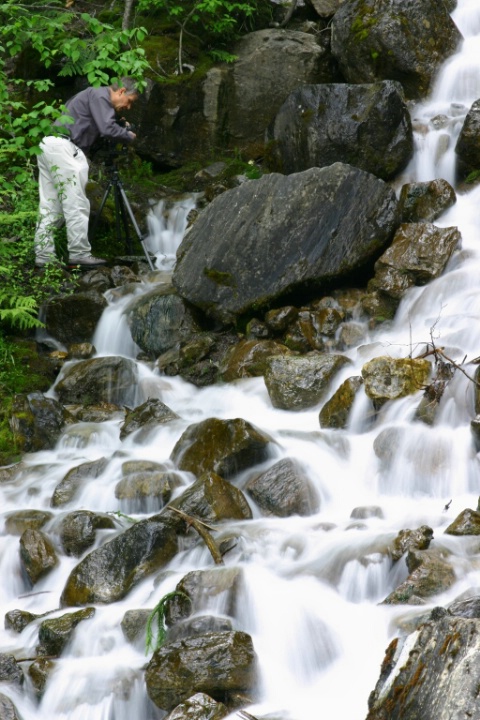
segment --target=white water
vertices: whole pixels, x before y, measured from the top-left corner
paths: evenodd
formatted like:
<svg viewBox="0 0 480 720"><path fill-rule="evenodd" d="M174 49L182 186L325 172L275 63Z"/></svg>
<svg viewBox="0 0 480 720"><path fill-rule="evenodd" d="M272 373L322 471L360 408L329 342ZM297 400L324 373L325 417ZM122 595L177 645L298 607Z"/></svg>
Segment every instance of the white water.
<svg viewBox="0 0 480 720"><path fill-rule="evenodd" d="M14 483L0 485L0 531L9 512L28 508L49 509L53 489L70 468L101 457L109 458L108 468L44 528L58 545L55 528L62 515L77 508L108 512L120 509L113 493L125 459L143 459L166 462L184 427L208 417L244 418L274 436L278 444L272 462L286 456L300 459L321 498L321 509L313 518L263 519L255 508L253 521L231 523L226 530L238 529L243 541L225 557L226 564L243 568L244 581L235 627L251 634L260 662L261 698L247 710L254 715L310 720L312 715L340 720L365 720L368 696L376 682L386 646L408 619L480 586L478 542L444 535L444 529L465 507L476 508L480 489L480 467L468 427L473 414L473 384L458 370L443 399L439 416L434 428L411 422L421 394L387 406L373 425L366 420L367 402L360 394L347 431L319 431L318 408L296 413L273 409L261 377L199 390L178 378L162 378L142 364L138 403L149 397L159 397L182 418L157 430L142 442L133 435L120 443L118 422L80 424L68 429L55 449L26 456L26 468ZM213 566L209 553L196 548L175 557L164 580L155 587L153 577L140 584L123 601L98 607L94 618L80 624L48 683L48 690L39 706L28 691L19 694L9 686L0 687L14 701L24 720L147 720L162 716L147 700L142 671L146 655L126 643L119 625L127 608L153 607L188 571ZM378 330L350 354L353 363L335 379L331 391L372 357L385 354L400 357L422 352L432 337L457 363L468 357L463 369L471 376L477 367L469 362L480 355L480 187L458 197L456 205L435 224L459 227L464 242L442 277L426 287L409 291L391 328ZM453 16L466 39L459 53L440 72L432 98L415 109L417 153L405 175L405 181L444 177L453 182L453 149L462 121L472 102L480 96L478 65L480 34L480 4L476 1L461 0ZM377 605L408 575L403 560L392 568L382 551L401 529L432 526L435 545L449 549L459 579L454 588L421 608ZM0 534L0 604L3 613L18 608L39 614L56 609L67 577L77 560L60 555L62 564L34 587L34 595L21 574L17 536ZM135 358L137 349L129 334L123 311L132 298L110 293L108 307L93 339L99 355L119 354ZM170 269L191 205L186 204L167 217L163 206L151 214L149 246L162 270ZM34 656L39 622L33 622L20 635L0 629L0 648L20 658ZM400 448L387 473L373 451L374 440L387 428L403 432ZM355 522L350 516L355 506L381 506L383 516ZM445 114L444 128L437 130L431 119ZM109 537L108 532L97 533L97 545ZM141 284L134 293L149 289Z"/></svg>

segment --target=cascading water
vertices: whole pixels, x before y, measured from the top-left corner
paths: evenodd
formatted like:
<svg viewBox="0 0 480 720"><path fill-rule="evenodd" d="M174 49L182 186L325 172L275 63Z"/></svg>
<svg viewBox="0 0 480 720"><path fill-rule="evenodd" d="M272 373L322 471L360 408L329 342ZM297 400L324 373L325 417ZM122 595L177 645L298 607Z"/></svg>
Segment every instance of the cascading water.
<svg viewBox="0 0 480 720"><path fill-rule="evenodd" d="M432 527L436 544L449 550L458 577L455 586L421 609L445 604L479 584L477 544L442 532L465 507L475 508L480 490L480 468L469 430L473 412L473 385L466 375L457 371L442 400L434 427L412 422L419 395L388 405L374 421L366 416L366 399L359 393L347 431L319 430L318 408L299 413L273 409L262 378L199 389L178 378L164 378L140 363L138 402L157 396L181 418L160 427L140 441L133 435L119 442L119 421L71 425L54 450L27 455L21 475L0 487L2 513L0 523L0 599L3 614L17 608L39 614L54 611L75 559L62 555L59 565L31 591L20 570L18 538L4 528L8 515L14 510L49 509L54 488L69 469L104 456L109 460L106 470L77 496L75 507L111 512L120 508L114 493L125 460L152 460L166 464L179 435L190 424L209 417L246 419L276 439L276 458L299 458L320 497L321 510L311 517L264 518L254 509L253 520L228 523L228 531L237 530L243 542L226 556L226 564L243 568L243 580L236 625L252 636L260 667L260 699L249 711L253 715L309 720L313 714L343 720L363 720L367 713L367 699L376 682L385 649L400 627L420 611L409 606L378 605L408 574L403 562L392 567L383 550L402 528ZM125 599L108 606L97 605L95 616L78 628L49 679L44 697L38 705L32 691L15 691L10 684L0 688L14 702L24 720L145 720L161 716L146 696L143 677L144 651L126 643L119 624L128 608L152 608L188 571L212 566L208 550L186 548L170 564L161 581L143 580ZM352 362L336 378L332 391L348 376L358 374L365 361L382 354L399 357L422 352L431 339L459 364L466 355L465 371L472 376L475 367L467 362L480 354L480 268L479 219L480 187L459 196L456 205L436 223L443 226L458 226L464 242L441 277L425 287L409 290L391 327L372 333L362 346L349 352ZM404 176L410 181L443 177L453 183L453 150L461 123L472 102L480 96L480 76L477 69L480 38L480 7L477 1L460 0L453 17L466 40L457 55L448 62L438 78L432 98L414 109L418 152ZM193 202L187 201L166 214L163 205L152 212L148 245L160 269L170 270ZM138 350L130 336L123 311L133 297L112 293L93 340L99 355L118 354L135 359ZM39 620L29 624L20 635L0 629L0 649L19 658L35 657ZM381 430L401 430L397 451L386 472L372 447ZM351 517L352 509L360 506L378 507L381 511L362 521ZM53 537L66 510L57 509L44 529ZM131 289L135 295L149 290L147 283ZM99 530L96 546L109 536Z"/></svg>

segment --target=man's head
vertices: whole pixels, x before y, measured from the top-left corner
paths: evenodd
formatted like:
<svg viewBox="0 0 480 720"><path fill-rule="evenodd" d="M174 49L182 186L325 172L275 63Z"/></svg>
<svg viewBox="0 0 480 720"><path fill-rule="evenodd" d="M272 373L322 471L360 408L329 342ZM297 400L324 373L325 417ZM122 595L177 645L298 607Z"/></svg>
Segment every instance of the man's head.
<svg viewBox="0 0 480 720"><path fill-rule="evenodd" d="M139 92L135 83L131 78L123 78L120 83L113 84L110 88L110 98L115 111L119 112L123 110L129 110L132 106L139 96Z"/></svg>

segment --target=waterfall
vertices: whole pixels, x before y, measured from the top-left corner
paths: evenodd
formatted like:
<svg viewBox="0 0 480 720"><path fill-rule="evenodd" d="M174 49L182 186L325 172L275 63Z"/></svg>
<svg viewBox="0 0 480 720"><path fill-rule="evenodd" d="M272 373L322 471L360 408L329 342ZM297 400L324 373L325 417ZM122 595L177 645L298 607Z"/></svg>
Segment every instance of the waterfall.
<svg viewBox="0 0 480 720"><path fill-rule="evenodd" d="M466 539L444 535L444 530L464 508L476 508L480 489L480 466L469 428L473 412L473 386L466 374L457 371L445 394L434 427L412 422L419 395L389 404L375 421L365 422L365 398L358 397L347 430L319 430L318 408L293 413L273 408L261 377L200 389L177 377L164 377L139 361L139 398L161 398L180 418L161 426L147 436L119 438L120 420L70 425L54 449L26 455L16 480L0 484L0 568L2 579L0 602L3 614L15 609L59 617L58 601L68 576L78 560L59 553L61 563L32 589L21 571L18 538L4 528L12 512L28 509L47 510L53 514L43 529L55 539L60 518L77 507L112 514L121 508L113 490L120 479L122 463L135 459L167 464L175 443L188 425L210 417L246 419L276 439L276 458L299 458L320 499L320 512L310 517L267 518L254 511L253 520L230 522L229 529L241 536L241 545L228 555L227 564L244 570L236 627L250 634L259 659L260 697L247 711L258 718L275 717L309 720L313 715L341 720L364 720L388 642L421 611L411 606L390 606L378 604L408 576L403 562L391 567L383 551L402 529L431 526L437 546L448 549L456 574L456 585L421 608L424 613L480 585L477 547ZM46 693L38 704L30 687L20 691L5 683L0 690L13 700L23 720L151 720L161 716L147 697L143 683L144 649L127 643L121 630L121 620L128 609L151 608L190 570L211 567L211 556L197 547L185 547L158 580L154 576L138 584L124 599L109 606L96 605L95 616L78 627L49 678ZM459 226L463 247L454 255L443 275L426 286L409 289L391 325L371 332L360 347L348 351L352 363L335 378L336 388L347 376L358 375L364 362L384 353L398 358L423 351L432 339L454 360L472 377L476 366L470 362L480 354L480 191L480 186L458 195L458 202L435 223L439 226ZM416 153L401 182L423 181L441 177L454 183L454 144L470 104L479 97L480 6L477 0L460 0L453 17L465 39L457 54L442 67L430 98L413 108ZM147 246L160 270L170 271L195 198L187 198L176 204L156 206L150 213ZM93 339L98 355L118 354L135 359L139 350L131 338L125 316L129 302L150 287L147 281L134 287L130 296L107 293L108 304ZM62 510L49 507L54 488L69 469L103 457L109 460L106 469ZM40 617L19 633L0 628L0 648L18 658L34 657ZM373 449L380 434L390 430L398 439L398 452L384 465ZM352 516L353 508L376 506L381 512L360 520ZM98 531L96 547L108 536Z"/></svg>

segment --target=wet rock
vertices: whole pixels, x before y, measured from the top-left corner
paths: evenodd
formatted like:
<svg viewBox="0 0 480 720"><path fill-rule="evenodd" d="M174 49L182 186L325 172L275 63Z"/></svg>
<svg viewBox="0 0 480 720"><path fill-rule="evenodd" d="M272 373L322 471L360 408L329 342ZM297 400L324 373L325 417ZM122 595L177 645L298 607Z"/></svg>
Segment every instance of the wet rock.
<svg viewBox="0 0 480 720"><path fill-rule="evenodd" d="M4 653L0 653L0 682L5 682L10 684L19 686L23 684L24 680L24 675L22 670L14 656Z"/></svg>
<svg viewBox="0 0 480 720"><path fill-rule="evenodd" d="M480 414L477 414L475 418L471 420L470 425L474 444L476 452L480 452Z"/></svg>
<svg viewBox="0 0 480 720"><path fill-rule="evenodd" d="M401 449L407 433L405 427L397 427L388 427L377 435L373 444L373 450L381 462L382 470L388 472L396 458L400 449Z"/></svg>
<svg viewBox="0 0 480 720"><path fill-rule="evenodd" d="M271 340L246 339L241 341L237 344L227 353L223 367L221 370L221 378L226 382L230 382L237 379L247 377L254 377L263 375L265 371L267 359L274 355L291 354L289 348L281 343Z"/></svg>
<svg viewBox="0 0 480 720"><path fill-rule="evenodd" d="M480 512L467 508L461 512L449 526L443 531L447 534L456 536L473 535L480 535Z"/></svg>
<svg viewBox="0 0 480 720"><path fill-rule="evenodd" d="M127 358L112 356L84 360L67 368L62 377L54 387L62 403L83 403L89 405L95 405L103 402L129 406L133 405L138 372L135 362Z"/></svg>
<svg viewBox="0 0 480 720"><path fill-rule="evenodd" d="M473 618L480 619L480 596L476 594L476 596L459 599L455 601L448 606L448 611L451 615L466 618Z"/></svg>
<svg viewBox="0 0 480 720"><path fill-rule="evenodd" d="M358 392L363 384L363 379L359 376L353 376L344 381L331 398L325 403L320 412L319 417L320 427L325 428L344 428L347 426L349 415Z"/></svg>
<svg viewBox="0 0 480 720"><path fill-rule="evenodd" d="M409 604L413 601L417 602L418 598L424 600L447 590L454 584L456 577L453 569L440 551L431 550L409 550L406 559L409 574L408 578L382 601L386 604Z"/></svg>
<svg viewBox="0 0 480 720"><path fill-rule="evenodd" d="M166 642L173 642L190 637L194 637L212 632L221 632L233 630L233 623L229 618L212 615L201 615L194 617L185 619L175 624L167 630L166 638Z"/></svg>
<svg viewBox="0 0 480 720"><path fill-rule="evenodd" d="M146 628L149 617L152 611L151 609L136 609L134 610L128 610L123 617L121 623L121 629L127 641L136 646L145 646L146 634Z"/></svg>
<svg viewBox="0 0 480 720"><path fill-rule="evenodd" d="M0 717L4 720L22 720L20 715L18 713L16 708L11 699L2 693L0 693Z"/></svg>
<svg viewBox="0 0 480 720"><path fill-rule="evenodd" d="M389 553L393 563L397 561L407 552L411 550L424 550L428 549L433 538L433 530L429 527L424 525L414 530L406 529L400 531L389 548Z"/></svg>
<svg viewBox="0 0 480 720"><path fill-rule="evenodd" d="M366 720L419 720L443 720L476 717L478 709L478 689L480 682L480 620L446 616L435 621L423 623L419 628L405 638L394 640L387 649L377 684L369 699L369 712Z"/></svg>
<svg viewBox="0 0 480 720"><path fill-rule="evenodd" d="M402 186L399 199L400 212L403 223L433 222L437 218L456 203L456 194L454 189L445 179L437 179L427 182L409 183Z"/></svg>
<svg viewBox="0 0 480 720"><path fill-rule="evenodd" d="M24 569L33 586L40 579L49 573L52 569L58 565L58 559L53 545L46 535L38 530L26 529L20 538L20 558Z"/></svg>
<svg viewBox="0 0 480 720"><path fill-rule="evenodd" d="M91 358L96 352L95 348L92 344L88 342L82 343L73 343L68 346L68 359L83 360Z"/></svg>
<svg viewBox="0 0 480 720"><path fill-rule="evenodd" d="M362 367L362 374L366 394L373 401L376 408L381 407L386 401L398 399L415 393L427 384L432 364L424 358L413 359L409 358L397 359L386 356L374 358Z"/></svg>
<svg viewBox="0 0 480 720"><path fill-rule="evenodd" d="M201 422L191 425L186 429L173 448L170 458L180 470L191 472L198 476L205 472L213 471L225 478L231 477L243 470L267 459L269 455L269 445L272 440L269 436L243 419L222 420L215 418L209 418Z"/></svg>
<svg viewBox="0 0 480 720"><path fill-rule="evenodd" d="M86 550L94 544L96 536L96 529L115 529L115 524L112 518L107 515L98 515L90 511L84 510L79 510L68 514L61 522L60 533L61 543L66 555L78 557L82 555Z"/></svg>
<svg viewBox="0 0 480 720"><path fill-rule="evenodd" d="M78 422L97 423L108 421L117 417L121 417L125 415L125 409L113 403L101 403L97 405L91 405L85 406L81 405L67 405L66 408L71 416Z"/></svg>
<svg viewBox="0 0 480 720"><path fill-rule="evenodd" d="M223 193L205 208L184 238L177 252L177 261L172 280L179 293L187 300L221 322L228 323L251 310L278 303L279 299L292 292L308 292L310 296L327 282L340 281L370 262L388 245L397 226L397 199L392 189L375 176L346 164L335 163L326 168L316 168L290 175L272 173Z"/></svg>
<svg viewBox="0 0 480 720"><path fill-rule="evenodd" d="M9 611L5 615L5 622L4 620L5 629L9 629L20 634L28 624L37 619L40 615L35 614L19 609Z"/></svg>
<svg viewBox="0 0 480 720"><path fill-rule="evenodd" d="M150 356L155 357L191 339L201 329L193 311L183 299L179 297L171 286L162 286L140 296L133 301L128 310L127 317L132 337L139 347Z"/></svg>
<svg viewBox="0 0 480 720"><path fill-rule="evenodd" d="M158 399L150 399L141 405L126 413L125 420L120 429L120 437L122 440L133 432L142 429L148 430L178 418L178 415Z"/></svg>
<svg viewBox="0 0 480 720"><path fill-rule="evenodd" d="M129 474L115 485L115 497L121 501L122 508L125 512L134 513L157 512L163 508L170 500L175 489L184 485L181 476L177 473L163 469L159 470L141 471Z"/></svg>
<svg viewBox="0 0 480 720"><path fill-rule="evenodd" d="M480 364L476 369L474 375L474 382L475 380L474 389L474 406L476 415L480 413Z"/></svg>
<svg viewBox="0 0 480 720"><path fill-rule="evenodd" d="M413 135L410 115L405 103L401 84L390 80L372 84L327 84L303 85L292 92L279 110L272 124L270 134L277 168L286 174L304 171L313 167L326 167L338 161L359 168L385 180L395 177L408 163L413 153Z"/></svg>
<svg viewBox="0 0 480 720"><path fill-rule="evenodd" d="M29 676L36 695L39 699L43 696L50 676L55 667L55 663L49 658L42 657L34 660L28 667L28 674Z"/></svg>
<svg viewBox="0 0 480 720"><path fill-rule="evenodd" d="M30 509L28 510L22 510L10 513L5 517L5 531L12 535L21 535L27 529L39 530L48 522L53 518L53 512L47 511Z"/></svg>
<svg viewBox="0 0 480 720"><path fill-rule="evenodd" d="M216 522L228 519L250 519L252 515L251 510L242 492L232 484L213 472L205 472L177 498L170 503L169 507L178 509L187 514L201 519L207 522Z"/></svg>
<svg viewBox="0 0 480 720"><path fill-rule="evenodd" d="M99 460L83 463L75 468L70 469L62 480L57 485L52 496L51 503L51 507L58 507L64 505L73 500L78 492L89 480L93 480L100 476L107 466L108 462L105 458L100 458Z"/></svg>
<svg viewBox="0 0 480 720"><path fill-rule="evenodd" d="M466 116L457 141L455 152L457 156L457 171L460 178L465 178L470 173L477 171L480 165L480 144L479 140L480 124L480 100L475 100L468 112Z"/></svg>
<svg viewBox="0 0 480 720"><path fill-rule="evenodd" d="M364 341L366 336L366 327L365 323L355 322L349 321L351 322L341 323L338 338L338 345L339 349L354 347L356 347Z"/></svg>
<svg viewBox="0 0 480 720"><path fill-rule="evenodd" d="M312 6L319 16L325 18L329 18L333 16L340 6L343 0L308 0L307 5Z"/></svg>
<svg viewBox="0 0 480 720"><path fill-rule="evenodd" d="M270 310L265 315L265 322L268 328L274 333L280 334L285 331L290 324L296 320L298 313L298 309L293 306L286 306L281 308Z"/></svg>
<svg viewBox="0 0 480 720"><path fill-rule="evenodd" d="M448 384L453 377L456 368L450 363L444 362L436 358L435 366L436 370L436 374L433 380L427 386L424 391L423 397L418 406L414 417L428 425L433 425L435 421L442 397Z"/></svg>
<svg viewBox="0 0 480 720"><path fill-rule="evenodd" d="M147 667L145 676L148 695L158 707L168 712L197 692L204 692L217 701L223 701L228 706L234 693L250 693L254 691L257 679L257 663L251 637L243 632L212 633L167 644L155 652Z"/></svg>
<svg viewBox="0 0 480 720"><path fill-rule="evenodd" d="M80 622L89 619L95 615L95 608L90 607L79 611L62 615L62 616L45 620L40 624L38 637L40 643L36 650L39 655L54 656L60 656L71 638L74 630Z"/></svg>
<svg viewBox="0 0 480 720"><path fill-rule="evenodd" d="M168 625L174 625L177 620L192 615L204 614L210 610L224 616L236 617L238 612L237 605L239 592L242 588L243 578L242 570L238 568L217 567L212 569L193 571L184 576L177 584L176 589L181 595L174 596L169 604L166 619ZM190 604L185 602L182 595L187 595L190 599Z"/></svg>
<svg viewBox="0 0 480 720"><path fill-rule="evenodd" d="M312 483L299 463L292 459L286 458L276 463L265 472L257 475L248 480L245 489L263 512L279 517L288 517L293 515L308 516L318 511L320 504L318 494Z"/></svg>
<svg viewBox="0 0 480 720"><path fill-rule="evenodd" d="M384 516L382 509L378 506L360 506L353 509L350 515L351 519L366 519L374 517L377 518L383 518Z"/></svg>
<svg viewBox="0 0 480 720"><path fill-rule="evenodd" d="M88 290L83 292L77 292L67 295L58 295L50 299L44 306L44 321L47 333L64 344L90 342L100 318L108 303L102 294L103 290L99 292L95 290Z"/></svg>
<svg viewBox="0 0 480 720"><path fill-rule="evenodd" d="M14 396L10 425L20 450L24 452L35 452L40 450L53 448L65 424L67 417L66 411L61 404L52 398L47 398L40 392L35 392L27 395L19 394Z"/></svg>
<svg viewBox="0 0 480 720"><path fill-rule="evenodd" d="M400 5L394 0L387 0L380 5L373 0L354 0L341 4L332 21L332 51L347 82L356 83L369 83L384 79L397 80L401 82L408 99L425 97L434 77L443 61L455 52L462 37L443 3L439 4L436 0L420 0L414 3L404 3Z"/></svg>
<svg viewBox="0 0 480 720"><path fill-rule="evenodd" d="M461 235L456 227L440 228L428 223L410 223L401 225L397 231L391 245L375 264L375 275L369 284L369 289L377 290L396 299L400 299L410 287L417 285L424 285L441 274L454 251L461 241Z"/></svg>
<svg viewBox="0 0 480 720"><path fill-rule="evenodd" d="M313 351L307 355L301 357L291 356L276 356L267 361L267 368L265 374L265 382L273 407L291 410L302 410L316 405L320 400L333 376L349 361L347 357L341 355L325 354Z"/></svg>
<svg viewBox="0 0 480 720"><path fill-rule="evenodd" d="M372 329L380 324L393 319L399 304L399 300L394 298L379 291L374 291L364 295L361 302L363 311L371 318L369 325Z"/></svg>
<svg viewBox="0 0 480 720"><path fill-rule="evenodd" d="M169 713L165 720L220 720L230 713L228 709L222 702L217 702L204 693L199 692L195 694L183 703L181 703Z"/></svg>

